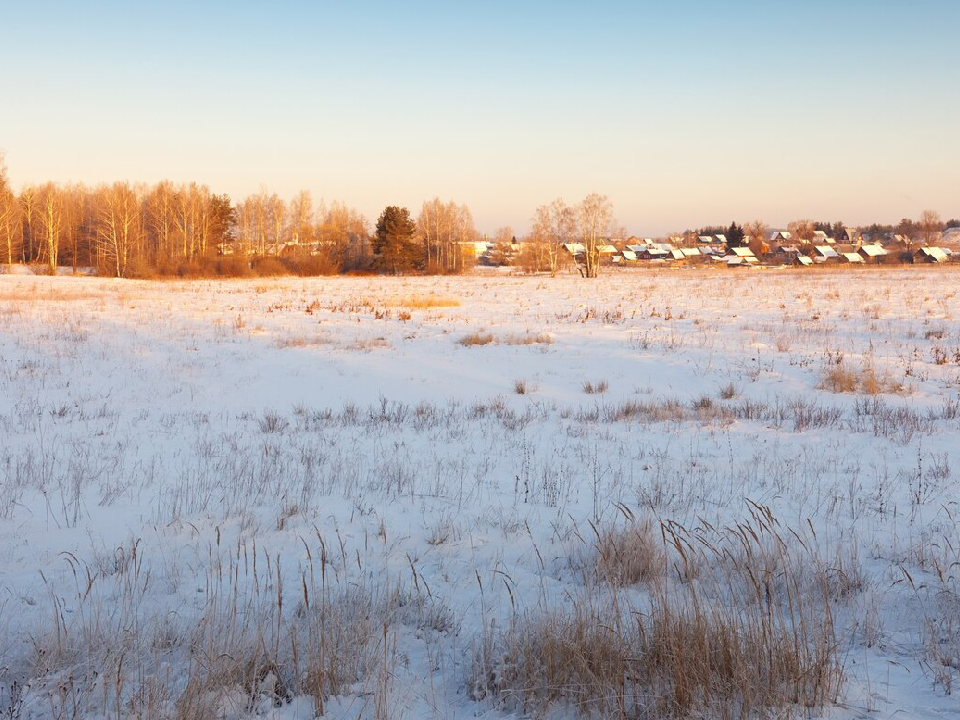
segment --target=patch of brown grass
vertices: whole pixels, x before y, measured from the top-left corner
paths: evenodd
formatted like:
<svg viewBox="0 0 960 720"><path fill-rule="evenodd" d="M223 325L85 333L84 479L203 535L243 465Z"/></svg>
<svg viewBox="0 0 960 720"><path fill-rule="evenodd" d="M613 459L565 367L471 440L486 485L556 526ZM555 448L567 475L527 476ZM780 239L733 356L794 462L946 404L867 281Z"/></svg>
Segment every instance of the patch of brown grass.
<svg viewBox="0 0 960 720"><path fill-rule="evenodd" d="M553 340L551 335L547 333L528 333L523 335L509 335L503 338L500 342L507 345L521 345L544 344L552 344Z"/></svg>
<svg viewBox="0 0 960 720"><path fill-rule="evenodd" d="M660 534L654 531L653 523L646 519L638 520L631 519L625 527L613 527L599 528L591 526L595 535L594 560L594 571L597 578L616 586L625 586L649 581L662 576L665 571L665 554Z"/></svg>
<svg viewBox="0 0 960 720"><path fill-rule="evenodd" d="M459 307L461 302L457 299L452 297L432 294L413 294L394 299L387 302L387 307L399 307L411 309Z"/></svg>
<svg viewBox="0 0 960 720"><path fill-rule="evenodd" d="M509 710L537 716L566 706L582 717L665 718L711 717L729 719L788 715L794 707L817 708L836 702L844 678L830 601L841 594L822 569L826 567L813 539L791 532L785 537L768 508L750 504L754 521L721 530L705 524L690 534L672 522L662 526L672 557L696 568L666 573L663 558L667 552L648 523L632 521L626 531L597 531L597 573L613 580L614 588L588 584L584 594L570 599L565 607L543 609L516 619L508 628L486 633L476 654L471 692L475 699L489 698ZM647 579L647 596L635 606L617 586ZM854 575L849 567L843 577Z"/></svg>
<svg viewBox="0 0 960 720"><path fill-rule="evenodd" d="M323 345L333 343L329 338L322 336L307 336L296 335L283 338L279 338L276 343L278 348L300 348Z"/></svg>
<svg viewBox="0 0 960 720"><path fill-rule="evenodd" d="M460 345L468 347L487 345L494 342L494 337L492 333L486 332L475 332L463 336L458 342Z"/></svg>

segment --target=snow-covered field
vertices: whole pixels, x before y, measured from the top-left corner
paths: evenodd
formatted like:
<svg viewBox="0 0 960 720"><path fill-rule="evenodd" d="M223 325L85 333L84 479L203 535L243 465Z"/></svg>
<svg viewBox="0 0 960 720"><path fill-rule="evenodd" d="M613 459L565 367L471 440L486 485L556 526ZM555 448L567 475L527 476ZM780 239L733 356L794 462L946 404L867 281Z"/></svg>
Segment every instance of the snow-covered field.
<svg viewBox="0 0 960 720"><path fill-rule="evenodd" d="M678 700L677 669L651 651L613 681L617 703L582 677L534 688L532 679L561 677L569 669L543 668L550 653L579 658L576 644L550 645L544 636L591 607L614 646L630 623L652 633L672 602L686 624L695 605L734 628L823 647L823 707L793 708L809 717L960 717L960 273L950 269L911 267L886 269L740 272L708 271L620 272L587 282L575 277L352 278L162 283L0 275L0 718L312 718L438 718L608 715L697 712ZM739 675L724 676L712 658L718 695L736 696Z"/></svg>

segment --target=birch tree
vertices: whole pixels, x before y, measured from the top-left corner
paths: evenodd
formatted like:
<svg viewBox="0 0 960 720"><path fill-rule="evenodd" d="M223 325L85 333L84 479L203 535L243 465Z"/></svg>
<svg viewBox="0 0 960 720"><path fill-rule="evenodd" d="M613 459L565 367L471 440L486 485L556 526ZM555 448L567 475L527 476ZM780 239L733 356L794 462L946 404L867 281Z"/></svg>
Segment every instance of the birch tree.
<svg viewBox="0 0 960 720"><path fill-rule="evenodd" d="M591 193L579 204L577 214L579 222L581 238L585 249L584 266L582 270L584 277L591 278L596 278L599 272L600 248L612 220L612 204L606 195Z"/></svg>
<svg viewBox="0 0 960 720"><path fill-rule="evenodd" d="M16 255L19 251L22 238L20 231L20 205L10 186L2 153L0 153L0 243L0 247L5 251L3 260L7 263L14 263Z"/></svg>
<svg viewBox="0 0 960 720"><path fill-rule="evenodd" d="M53 182L49 182L39 188L37 192L37 224L48 266L51 274L55 274L58 266L60 243L63 221L63 197L60 189Z"/></svg>
<svg viewBox="0 0 960 720"><path fill-rule="evenodd" d="M97 236L103 255L116 277L124 277L128 272L134 248L138 245L141 231L140 214L140 204L135 192L128 183L119 182L101 188L98 194L98 209Z"/></svg>

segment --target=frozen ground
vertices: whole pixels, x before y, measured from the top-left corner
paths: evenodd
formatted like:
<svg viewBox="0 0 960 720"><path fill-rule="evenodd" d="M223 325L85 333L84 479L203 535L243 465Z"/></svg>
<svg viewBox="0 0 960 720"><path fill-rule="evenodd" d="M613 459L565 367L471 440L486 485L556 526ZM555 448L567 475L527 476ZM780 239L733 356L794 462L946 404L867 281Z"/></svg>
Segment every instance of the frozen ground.
<svg viewBox="0 0 960 720"><path fill-rule="evenodd" d="M955 270L913 267L888 270L616 273L590 283L573 277L352 278L227 282L148 283L60 277L0 276L0 718L269 717L500 718L539 712L574 718L585 706L557 696L549 707L522 704L479 679L511 626L609 590L587 572L607 530L638 521L695 535L756 521L757 506L775 518L789 544L814 544L829 574L844 579L812 612L836 621L836 654L844 679L836 704L797 711L814 717L960 717L960 276ZM623 601L643 605L647 585L620 582ZM667 575L686 583L670 550Z"/></svg>

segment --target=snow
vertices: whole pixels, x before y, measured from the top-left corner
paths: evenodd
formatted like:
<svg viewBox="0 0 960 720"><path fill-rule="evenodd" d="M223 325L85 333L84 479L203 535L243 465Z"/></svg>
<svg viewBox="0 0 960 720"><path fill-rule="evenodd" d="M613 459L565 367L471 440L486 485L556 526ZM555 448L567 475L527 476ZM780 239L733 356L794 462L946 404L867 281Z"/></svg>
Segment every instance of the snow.
<svg viewBox="0 0 960 720"><path fill-rule="evenodd" d="M383 632L396 662L391 676L361 679L325 701L326 717L374 717L384 702L402 717L508 717L494 703L471 700L465 689L474 645L486 627L564 600L582 581L565 564L576 538L619 516L618 504L680 522L732 523L746 516L746 499L769 507L787 528L813 528L822 547L852 549L868 580L862 592L837 604L846 679L840 705L812 713L836 717L955 717L960 668L960 625L931 627L950 613L960 587L960 410L960 338L956 272L950 268L918 267L729 274L721 269L611 271L594 281L488 273L456 278L350 278L158 283L7 274L0 279L0 708L12 681L34 678L23 696L22 717L55 717L65 674L80 678L93 649L64 661L61 675L31 676L33 641L49 636L55 608L66 628L89 627L93 606L110 618L137 618L137 627L172 628L163 672L186 678L191 656L184 642L234 571L240 596L257 606L281 584L289 605L314 571L321 542L331 555L331 592L393 589L433 608L430 622L403 609ZM278 706L239 683L204 695L219 717L313 718L314 699L298 693ZM831 392L823 376L837 362L859 375L880 378L880 394ZM625 402L679 407L668 420L646 415L612 419ZM115 717L98 690L84 695L84 717ZM486 345L460 343L472 332L493 335ZM587 395L583 384L603 382L608 390ZM261 567L244 575L248 557L260 557ZM147 663L140 674L163 673Z"/></svg>

